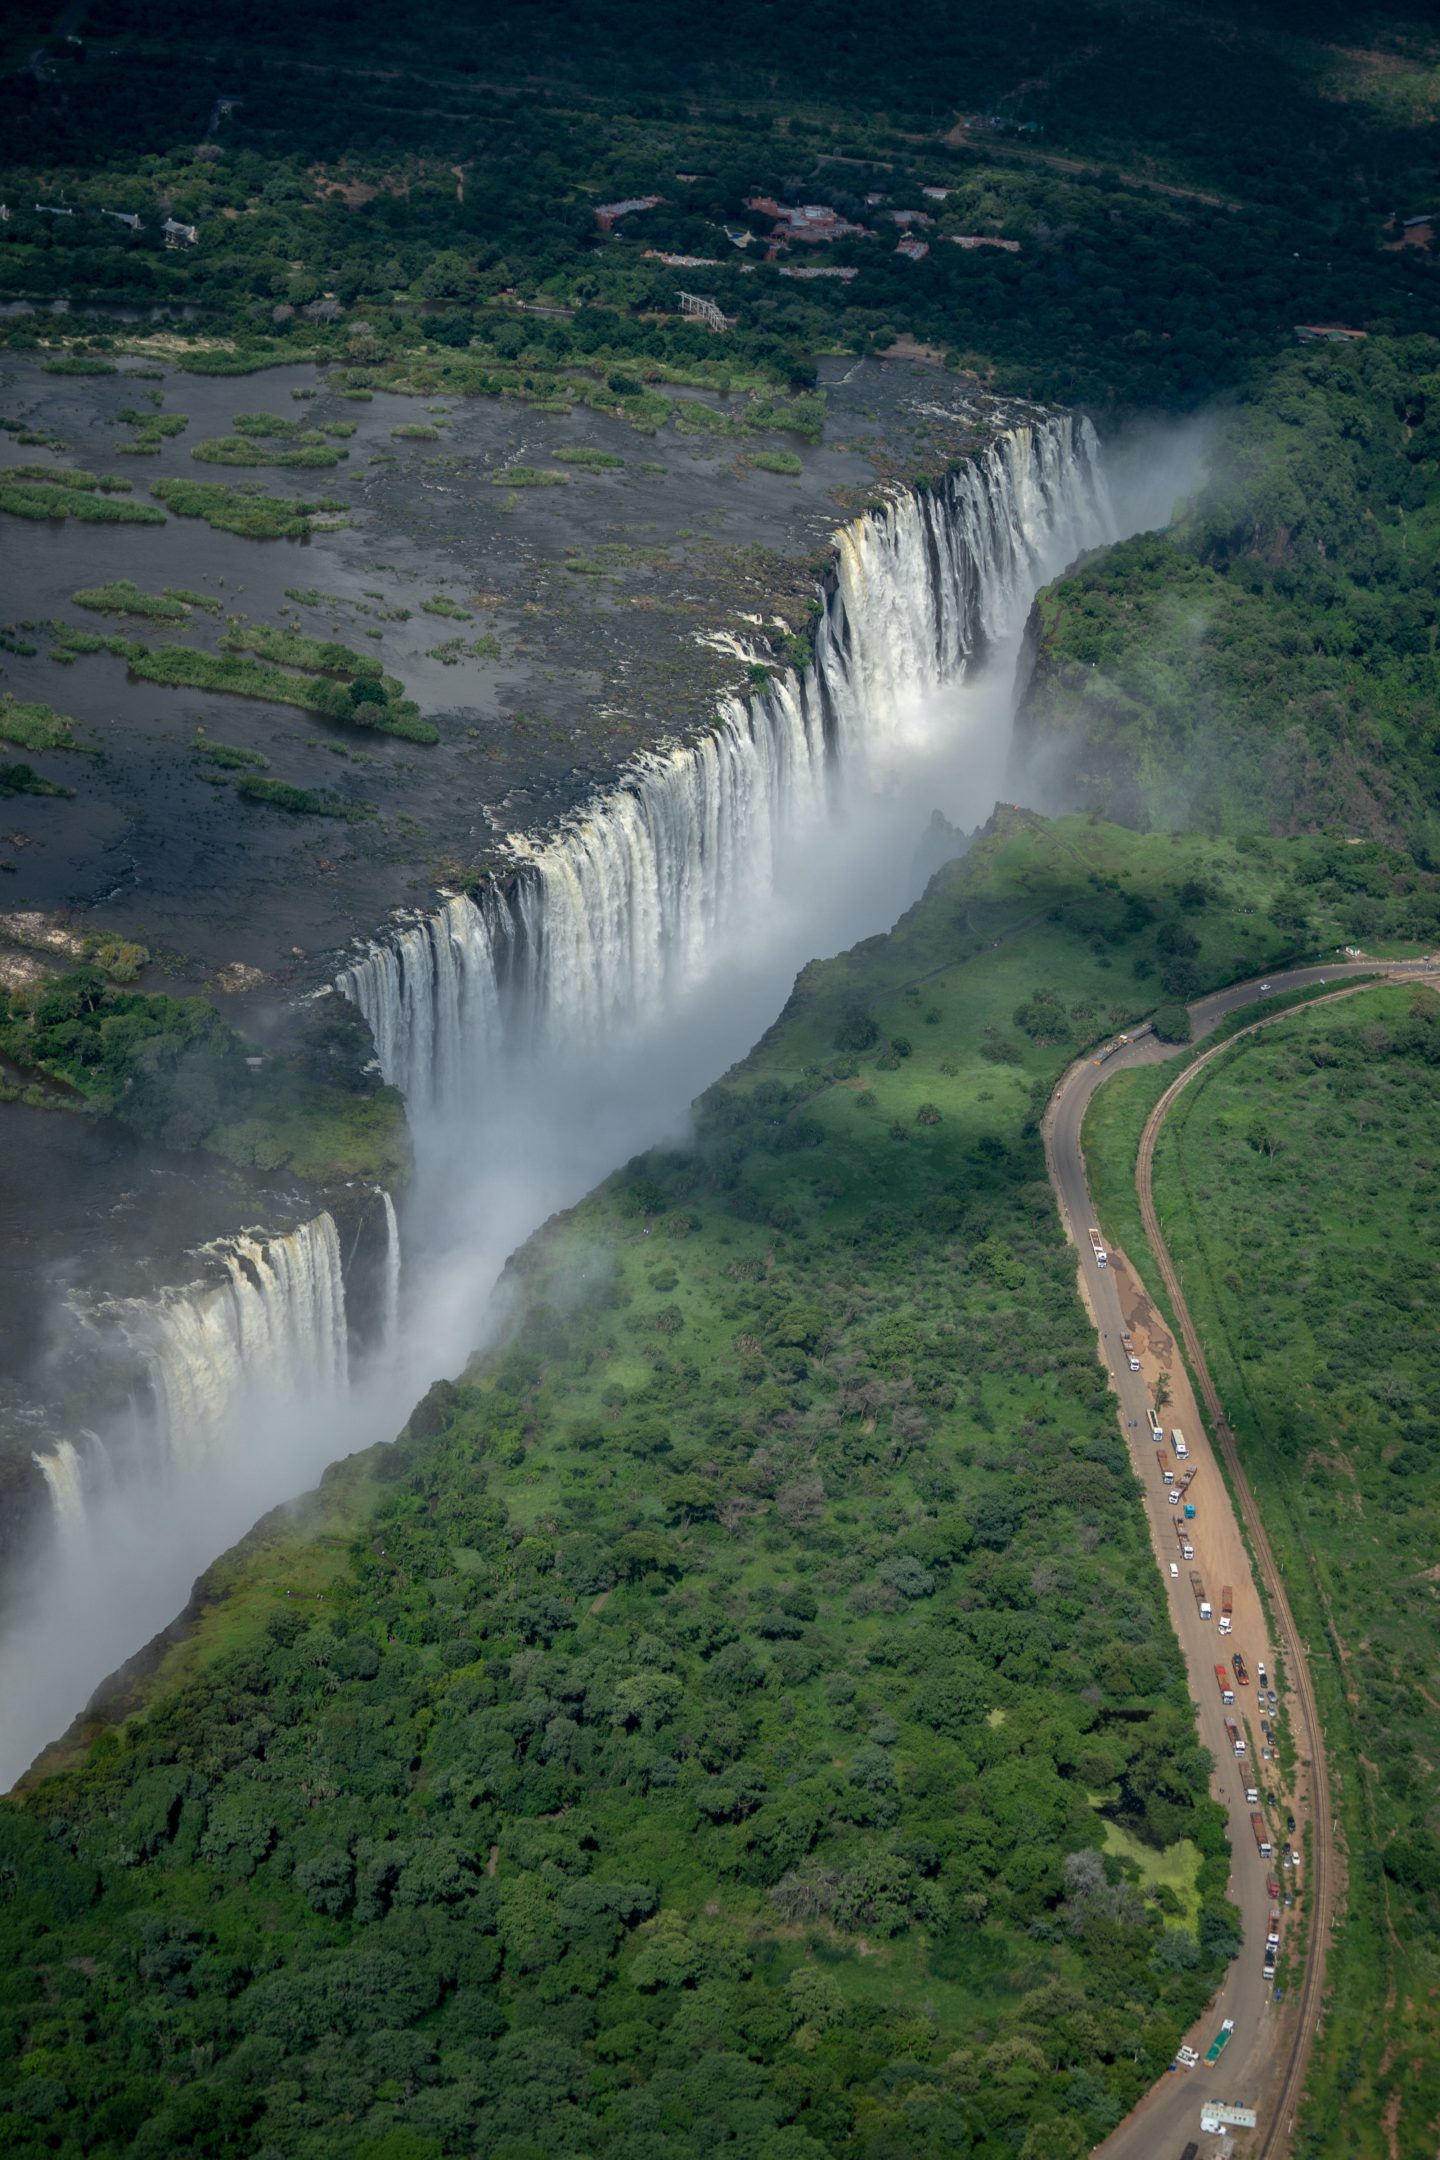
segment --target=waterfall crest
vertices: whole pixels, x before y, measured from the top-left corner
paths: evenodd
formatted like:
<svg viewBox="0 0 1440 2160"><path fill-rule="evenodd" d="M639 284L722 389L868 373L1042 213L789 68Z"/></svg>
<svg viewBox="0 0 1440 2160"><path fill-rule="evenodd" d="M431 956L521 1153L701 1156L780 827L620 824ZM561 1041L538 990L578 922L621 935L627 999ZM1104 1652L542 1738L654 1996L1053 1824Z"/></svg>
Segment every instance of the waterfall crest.
<svg viewBox="0 0 1440 2160"><path fill-rule="evenodd" d="M909 715L1020 629L1037 585L1085 548L1114 536L1095 434L1086 421L1055 413L1012 428L930 491L906 491L836 533L836 577L818 622L812 663L749 699L727 698L701 741L663 745L639 755L618 782L541 843L516 842L519 870L507 889L452 898L364 947L336 979L370 1024L384 1078L404 1090L413 1121L466 1114L501 1077L516 1052L546 1054L598 1045L617 1024L656 1019L706 972L719 938L751 909L759 922L784 848L829 814L849 789L884 787L888 759L902 750Z"/></svg>
<svg viewBox="0 0 1440 2160"><path fill-rule="evenodd" d="M224 1270L220 1279L166 1292L159 1299L117 1308L114 1315L125 1338L147 1367L157 1412L160 1439L171 1467L183 1473L202 1469L223 1442L228 1421L254 1389L311 1404L337 1396L349 1376L341 1246L333 1218L326 1211L287 1234L243 1233L209 1248Z"/></svg>

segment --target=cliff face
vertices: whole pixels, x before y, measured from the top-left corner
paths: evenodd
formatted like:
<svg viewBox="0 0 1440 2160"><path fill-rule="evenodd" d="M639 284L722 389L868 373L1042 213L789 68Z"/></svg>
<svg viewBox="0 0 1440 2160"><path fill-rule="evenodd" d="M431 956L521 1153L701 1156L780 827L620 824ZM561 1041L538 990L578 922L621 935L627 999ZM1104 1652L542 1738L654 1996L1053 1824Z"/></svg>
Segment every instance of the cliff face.
<svg viewBox="0 0 1440 2160"><path fill-rule="evenodd" d="M1417 801L1403 764L1383 752L1387 699L1380 685L1347 658L1315 653L1304 625L1273 595L1255 593L1160 535L1147 535L1107 549L1040 594L1030 613L1010 769L1017 794L1047 810L1094 808L1137 829L1296 832L1332 825L1381 836L1405 830Z"/></svg>

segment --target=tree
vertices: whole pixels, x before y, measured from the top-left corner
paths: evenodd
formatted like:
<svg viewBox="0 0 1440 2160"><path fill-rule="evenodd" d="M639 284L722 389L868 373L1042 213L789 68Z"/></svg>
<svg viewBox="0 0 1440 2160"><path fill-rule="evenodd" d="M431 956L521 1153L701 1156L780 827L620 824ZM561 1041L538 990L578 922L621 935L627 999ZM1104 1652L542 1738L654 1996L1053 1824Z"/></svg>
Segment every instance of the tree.
<svg viewBox="0 0 1440 2160"><path fill-rule="evenodd" d="M1152 1023L1156 1036L1164 1042L1182 1044L1191 1041L1193 1032L1189 1014L1185 1005L1176 999L1161 1004L1155 1012Z"/></svg>

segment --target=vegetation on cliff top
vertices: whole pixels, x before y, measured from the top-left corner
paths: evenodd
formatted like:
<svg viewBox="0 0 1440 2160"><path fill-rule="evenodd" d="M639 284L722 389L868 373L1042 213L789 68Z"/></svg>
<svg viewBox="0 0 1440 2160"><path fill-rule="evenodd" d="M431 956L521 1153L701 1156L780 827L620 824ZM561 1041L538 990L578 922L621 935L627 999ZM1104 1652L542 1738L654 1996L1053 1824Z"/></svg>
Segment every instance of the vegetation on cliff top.
<svg viewBox="0 0 1440 2160"><path fill-rule="evenodd" d="M288 1171L309 1180L361 1179L393 1189L407 1176L409 1148L400 1096L359 1077L359 1063L274 1054L252 1065L253 1048L203 998L180 999L114 988L92 967L78 967L44 984L0 994L0 1051L16 1065L68 1083L91 1105L170 1149L199 1148L262 1171Z"/></svg>
<svg viewBox="0 0 1440 2160"><path fill-rule="evenodd" d="M1175 528L1099 552L1039 597L1039 648L1016 739L1042 754L1048 786L1136 823L1241 831L1333 826L1400 837L1429 863L1440 865L1436 754L1440 725L1440 344L1373 339L1358 349L1319 348L1294 355L1231 417L1209 455L1212 476Z"/></svg>
<svg viewBox="0 0 1440 2160"><path fill-rule="evenodd" d="M1206 980L1272 963L1286 948L1268 910L1285 856L1016 816L936 883L894 933L804 972L783 1016L748 1060L702 1098L692 1144L640 1158L516 1256L509 1335L458 1384L436 1384L400 1443L330 1475L317 1501L268 1523L212 1573L194 1631L132 1701L138 1713L0 1813L9 1889L0 1905L1 2133L15 2155L363 2152L708 2156L720 2121L737 2156L943 2151L1079 2160L1164 2066L1236 1944L1224 1846L1115 1417L1046 1184L1036 1118L1067 1058L1151 1001L1199 885Z"/></svg>

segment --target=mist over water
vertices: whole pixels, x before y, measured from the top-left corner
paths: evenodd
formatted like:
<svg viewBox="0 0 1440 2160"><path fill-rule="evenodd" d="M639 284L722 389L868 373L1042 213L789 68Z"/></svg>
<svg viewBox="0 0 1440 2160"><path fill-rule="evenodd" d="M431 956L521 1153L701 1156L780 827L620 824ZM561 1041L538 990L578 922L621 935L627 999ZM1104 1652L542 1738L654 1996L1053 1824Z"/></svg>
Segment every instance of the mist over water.
<svg viewBox="0 0 1440 2160"><path fill-rule="evenodd" d="M286 1310L269 1309L263 1325L292 1333L269 1354L258 1318L237 1362L231 1337L197 1363L219 1394L193 1413L136 1412L147 1428L126 1476L104 1476L105 1436L75 1443L48 1471L57 1529L19 1622L0 1649L0 1785L8 1785L81 1708L96 1685L180 1611L196 1574L268 1509L308 1488L328 1461L394 1435L431 1380L458 1372L494 1323L494 1283L508 1256L541 1222L642 1148L685 1134L689 1103L772 1022L802 964L889 926L912 900L914 851L933 809L969 830L1004 792L1017 651L1033 593L1084 549L1160 521L1192 478L1198 443L1162 469L1152 453L1112 503L1088 427L1057 415L1008 435L929 498L905 497L841 531L839 585L818 632L816 667L724 712L713 738L641 760L618 788L531 856L509 895L457 901L356 955L340 986L367 1012L385 1074L407 1088L418 1173L400 1208L401 1272L391 1245L377 1338L342 1384L343 1285L329 1278L325 1235L296 1236ZM260 1273L252 1263L230 1287L241 1304Z"/></svg>

